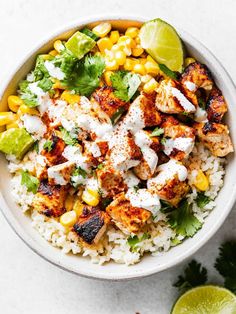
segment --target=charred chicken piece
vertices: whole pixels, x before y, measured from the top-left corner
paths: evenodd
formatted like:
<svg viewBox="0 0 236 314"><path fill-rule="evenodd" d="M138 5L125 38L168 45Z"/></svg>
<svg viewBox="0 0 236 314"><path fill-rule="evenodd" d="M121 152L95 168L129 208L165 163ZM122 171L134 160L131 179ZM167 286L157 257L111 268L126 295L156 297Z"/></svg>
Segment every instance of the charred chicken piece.
<svg viewBox="0 0 236 314"><path fill-rule="evenodd" d="M94 100L98 103L101 109L111 118L112 118L117 111L121 108L125 111L129 108L129 103L123 101L116 97L113 92L113 88L108 86L104 86L94 91L93 96Z"/></svg>
<svg viewBox="0 0 236 314"><path fill-rule="evenodd" d="M97 208L96 207L84 206L82 214L79 216L78 220L73 227L73 229L80 238L84 241L89 244L95 243L95 245L99 241L106 230L106 228L110 220L109 217L106 212L101 211Z"/></svg>
<svg viewBox="0 0 236 314"><path fill-rule="evenodd" d="M48 171L48 176L49 184L54 185L56 184L61 185L66 185L70 182L70 178L73 171L75 167L75 163L68 161L61 164L53 166L48 168L47 173Z"/></svg>
<svg viewBox="0 0 236 314"><path fill-rule="evenodd" d="M142 208L132 206L129 200L126 199L124 194L122 194L116 198L106 209L107 214L108 213L112 220L119 229L126 233L137 233L142 230L143 227L146 223L149 218L150 218L151 214L150 212Z"/></svg>
<svg viewBox="0 0 236 314"><path fill-rule="evenodd" d="M206 65L202 64L199 62L195 62L190 64L185 68L180 81L183 86L188 89L194 92L199 88L202 88L206 90L211 90L213 86L213 81L212 76L209 70Z"/></svg>
<svg viewBox="0 0 236 314"><path fill-rule="evenodd" d="M42 154L44 156L47 158L47 161L50 166L56 165L62 163L66 161L66 160L62 155L63 152L65 147L65 142L54 134L52 134L51 138L48 139L52 141L52 148L49 153L49 151L45 149L43 149Z"/></svg>
<svg viewBox="0 0 236 314"><path fill-rule="evenodd" d="M196 95L184 87L178 82L170 79L167 79L162 81L157 89L156 104L157 109L164 113L172 114L191 113L195 113L197 104L197 99Z"/></svg>
<svg viewBox="0 0 236 314"><path fill-rule="evenodd" d="M223 157L234 151L233 145L231 139L229 135L229 130L227 126L219 123L215 123L207 122L205 123L195 123L194 126L195 130L196 128L197 135L200 141L211 151L213 155L220 157Z"/></svg>
<svg viewBox="0 0 236 314"><path fill-rule="evenodd" d="M210 122L214 122L219 123L222 121L224 115L227 111L227 105L225 100L221 92L217 87L213 88L209 96L209 98L206 105L207 117Z"/></svg>
<svg viewBox="0 0 236 314"><path fill-rule="evenodd" d="M69 189L65 186L55 185L51 185L45 180L44 180L40 182L40 185L36 194L35 195L32 206L35 209L41 213L49 217L58 217L64 213L65 209L64 205L66 198L68 190Z"/></svg>

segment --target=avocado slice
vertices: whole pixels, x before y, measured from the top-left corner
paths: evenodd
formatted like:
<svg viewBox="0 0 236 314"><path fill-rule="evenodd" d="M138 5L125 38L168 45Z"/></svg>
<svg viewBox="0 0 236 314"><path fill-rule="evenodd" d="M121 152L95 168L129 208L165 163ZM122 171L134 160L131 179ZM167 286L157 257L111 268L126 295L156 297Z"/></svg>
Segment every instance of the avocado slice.
<svg viewBox="0 0 236 314"><path fill-rule="evenodd" d="M18 159L22 159L26 153L31 147L34 143L34 140L28 132L23 128L12 128L0 133L0 151L6 154L13 155Z"/></svg>
<svg viewBox="0 0 236 314"><path fill-rule="evenodd" d="M75 56L79 59L83 58L85 54L89 52L95 45L96 43L93 39L81 32L78 31L74 34L73 34L65 44L66 48Z"/></svg>

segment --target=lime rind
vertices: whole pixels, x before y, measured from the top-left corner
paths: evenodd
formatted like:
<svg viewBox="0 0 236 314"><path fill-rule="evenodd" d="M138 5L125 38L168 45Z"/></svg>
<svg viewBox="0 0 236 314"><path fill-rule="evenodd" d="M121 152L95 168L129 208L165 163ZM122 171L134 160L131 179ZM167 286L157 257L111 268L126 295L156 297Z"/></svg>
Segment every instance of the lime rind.
<svg viewBox="0 0 236 314"><path fill-rule="evenodd" d="M206 285L190 289L178 298L172 309L171 314L203 314L236 314L236 296L229 290L222 287L211 285Z"/></svg>
<svg viewBox="0 0 236 314"><path fill-rule="evenodd" d="M184 54L184 50L182 42L178 34L174 28L169 24L162 20L158 18L147 22L143 25L140 31L141 46L159 63L163 64L173 71L181 72L183 67Z"/></svg>

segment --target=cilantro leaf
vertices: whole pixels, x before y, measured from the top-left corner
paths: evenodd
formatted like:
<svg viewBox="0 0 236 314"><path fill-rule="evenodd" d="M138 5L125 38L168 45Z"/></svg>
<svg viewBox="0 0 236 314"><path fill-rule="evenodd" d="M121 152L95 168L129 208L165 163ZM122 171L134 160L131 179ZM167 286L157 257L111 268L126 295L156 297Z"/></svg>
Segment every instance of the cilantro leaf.
<svg viewBox="0 0 236 314"><path fill-rule="evenodd" d="M49 152L53 149L53 142L50 140L48 140L44 143L43 148L44 149Z"/></svg>
<svg viewBox="0 0 236 314"><path fill-rule="evenodd" d="M159 64L159 67L162 72L171 78L175 80L179 79L178 78L178 74L175 72L169 69L166 65L162 64Z"/></svg>
<svg viewBox="0 0 236 314"><path fill-rule="evenodd" d="M160 211L163 213L167 213L173 210L174 208L171 204L166 201L162 200L160 200L161 206Z"/></svg>
<svg viewBox="0 0 236 314"><path fill-rule="evenodd" d="M211 201L210 197L206 196L203 192L198 192L197 194L197 198L195 200L198 207L202 209L203 208Z"/></svg>
<svg viewBox="0 0 236 314"><path fill-rule="evenodd" d="M98 165L97 168L98 169L100 170L104 168L105 165L101 163L101 164Z"/></svg>
<svg viewBox="0 0 236 314"><path fill-rule="evenodd" d="M115 91L114 92L115 96L124 101L129 101L133 96L136 92L141 82L140 78L137 74L133 74L129 72L123 71L116 71L115 73L111 75L111 79L112 85Z"/></svg>
<svg viewBox="0 0 236 314"><path fill-rule="evenodd" d="M32 149L36 151L36 153L39 153L39 141L35 141L34 145L33 145Z"/></svg>
<svg viewBox="0 0 236 314"><path fill-rule="evenodd" d="M78 143L78 142L77 138L72 137L68 131L62 127L59 127L59 129L61 132L61 136L63 140L66 143L64 144L70 145L74 145Z"/></svg>
<svg viewBox="0 0 236 314"><path fill-rule="evenodd" d="M26 186L28 192L33 192L34 194L36 193L39 186L39 180L35 177L29 174L28 171L22 171L21 174L21 184Z"/></svg>
<svg viewBox="0 0 236 314"><path fill-rule="evenodd" d="M156 127L152 132L150 136L152 137L156 136L160 136L160 135L164 134L164 129L162 128Z"/></svg>
<svg viewBox="0 0 236 314"><path fill-rule="evenodd" d="M228 241L221 245L219 257L216 260L215 267L218 271L224 278L224 283L225 287L229 289L233 292L236 293L236 241L231 240L233 241Z"/></svg>
<svg viewBox="0 0 236 314"><path fill-rule="evenodd" d="M97 41L99 37L93 32L89 29L86 27L81 30L79 31L82 33L86 35L96 41L96 39Z"/></svg>
<svg viewBox="0 0 236 314"><path fill-rule="evenodd" d="M54 65L60 68L67 78L69 77L74 70L75 67L79 60L66 49L65 49L61 51L59 55L57 55L53 61Z"/></svg>
<svg viewBox="0 0 236 314"><path fill-rule="evenodd" d="M128 237L127 242L130 247L131 247L131 251L133 252L137 251L138 247L137 248L138 243L139 243L149 238L151 236L147 233L144 233L141 237L141 239L140 237L139 239L137 235L131 236Z"/></svg>
<svg viewBox="0 0 236 314"><path fill-rule="evenodd" d="M79 167L76 168L72 174L72 176L83 176L81 177L85 179L87 177L87 173L84 169L79 166Z"/></svg>
<svg viewBox="0 0 236 314"><path fill-rule="evenodd" d="M206 101L202 98L204 97L199 97L198 99L198 103L199 107L203 109L204 111L206 108Z"/></svg>
<svg viewBox="0 0 236 314"><path fill-rule="evenodd" d="M19 83L19 91L20 97L24 102L27 106L32 107L36 107L38 105L37 100L37 96L30 91L29 86L28 88L29 82L25 80Z"/></svg>
<svg viewBox="0 0 236 314"><path fill-rule="evenodd" d="M39 86L42 90L46 92L51 90L52 89L53 83L50 77L46 77L46 75L43 79L38 82L38 88Z"/></svg>
<svg viewBox="0 0 236 314"><path fill-rule="evenodd" d="M191 237L201 228L202 224L194 215L192 211L192 204L189 204L187 200L186 199L182 201L181 202L178 208L170 213L168 222L172 228L176 230L176 233L181 235L184 236Z"/></svg>
<svg viewBox="0 0 236 314"><path fill-rule="evenodd" d="M66 75L65 79L62 82L68 89L73 90L81 95L90 96L93 91L99 86L100 78L105 68L105 64L103 59L99 56L93 55L86 55L82 60L78 60L73 64L72 60L71 64L69 63L66 69L66 72L62 70Z"/></svg>
<svg viewBox="0 0 236 314"><path fill-rule="evenodd" d="M43 56L44 55L38 55L37 60L36 58L36 63L35 68L33 72L34 76L34 81L38 81L44 78L44 76L49 76L48 70L46 68L44 64L45 60ZM52 57L51 57L52 59L54 58Z"/></svg>
<svg viewBox="0 0 236 314"><path fill-rule="evenodd" d="M198 263L194 260L192 260L184 270L184 274L179 276L177 281L172 285L176 287L180 290L184 290L195 287L200 285L204 285L207 281L207 272L206 268L202 267L200 263Z"/></svg>

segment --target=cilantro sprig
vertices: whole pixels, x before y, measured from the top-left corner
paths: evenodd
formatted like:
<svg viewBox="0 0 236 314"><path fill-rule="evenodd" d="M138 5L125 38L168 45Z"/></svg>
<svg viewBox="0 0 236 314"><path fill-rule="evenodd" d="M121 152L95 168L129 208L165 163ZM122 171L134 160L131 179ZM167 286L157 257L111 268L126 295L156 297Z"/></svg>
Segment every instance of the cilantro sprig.
<svg viewBox="0 0 236 314"><path fill-rule="evenodd" d="M26 186L28 192L33 192L35 195L37 191L39 186L39 180L35 177L31 175L30 175L28 171L22 171L21 174L21 184Z"/></svg>
<svg viewBox="0 0 236 314"><path fill-rule="evenodd" d="M178 78L178 74L175 72L169 69L166 65L162 64L159 64L159 67L162 72L171 78L175 80L179 79Z"/></svg>
<svg viewBox="0 0 236 314"><path fill-rule="evenodd" d="M82 176L83 180L84 179L87 177L87 173L84 169L79 166L79 167L76 168L72 174L72 176Z"/></svg>
<svg viewBox="0 0 236 314"><path fill-rule="evenodd" d="M168 214L169 219L168 222L173 229L175 229L176 233L185 237L191 237L202 227L202 223L195 217L192 211L192 204L188 203L187 199L183 199L185 200L181 201L177 209Z"/></svg>
<svg viewBox="0 0 236 314"><path fill-rule="evenodd" d="M44 149L49 152L53 149L53 141L49 140L48 140L44 143L43 148Z"/></svg>
<svg viewBox="0 0 236 314"><path fill-rule="evenodd" d="M114 92L115 96L122 100L127 102L133 97L137 90L141 82L139 75L130 73L131 72L123 71L116 71L115 73L111 75L111 79L112 85L115 91Z"/></svg>
<svg viewBox="0 0 236 314"><path fill-rule="evenodd" d="M139 238L137 235L131 236L127 239L127 242L130 247L132 252L136 252L138 249L138 244L143 241L149 238L151 236L147 233L145 233Z"/></svg>
<svg viewBox="0 0 236 314"><path fill-rule="evenodd" d="M203 208L211 201L210 197L207 196L203 193L205 192L198 192L196 200L195 200L198 207L202 209Z"/></svg>
<svg viewBox="0 0 236 314"><path fill-rule="evenodd" d="M152 132L150 135L152 137L159 136L163 134L164 134L164 129L162 128L156 127Z"/></svg>
<svg viewBox="0 0 236 314"><path fill-rule="evenodd" d="M65 128L61 127L59 127L60 133L61 131L61 136L63 140L66 143L64 144L70 145L74 145L78 143L78 142L77 138L76 138L72 136L71 135Z"/></svg>

